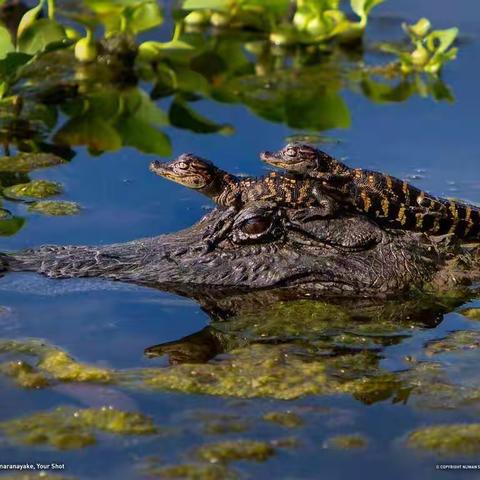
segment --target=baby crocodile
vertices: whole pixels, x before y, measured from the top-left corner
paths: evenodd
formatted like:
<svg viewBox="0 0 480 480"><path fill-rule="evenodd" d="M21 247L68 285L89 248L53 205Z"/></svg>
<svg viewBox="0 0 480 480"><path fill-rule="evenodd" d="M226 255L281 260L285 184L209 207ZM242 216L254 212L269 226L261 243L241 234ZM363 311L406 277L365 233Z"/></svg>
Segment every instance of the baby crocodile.
<svg viewBox="0 0 480 480"><path fill-rule="evenodd" d="M289 144L278 152L262 152L261 157L265 162L293 173L317 180L323 189L338 200L352 205L359 211L364 212L378 221L393 227L436 235L452 233L463 239L470 239L480 236L480 209L472 205L448 200L435 197L401 180L379 172L367 170L350 168L324 152L304 144Z"/></svg>
<svg viewBox="0 0 480 480"><path fill-rule="evenodd" d="M294 207L319 207L326 216L334 213L336 209L336 203L329 197L324 194L314 178L298 178L283 175L273 172L264 177L256 178L249 177L239 178L217 167L211 162L193 154L182 154L176 159L169 163L155 161L150 164L150 170L158 175L174 181L189 188L194 189L207 196L220 206L240 208L250 202L271 202L281 206Z"/></svg>

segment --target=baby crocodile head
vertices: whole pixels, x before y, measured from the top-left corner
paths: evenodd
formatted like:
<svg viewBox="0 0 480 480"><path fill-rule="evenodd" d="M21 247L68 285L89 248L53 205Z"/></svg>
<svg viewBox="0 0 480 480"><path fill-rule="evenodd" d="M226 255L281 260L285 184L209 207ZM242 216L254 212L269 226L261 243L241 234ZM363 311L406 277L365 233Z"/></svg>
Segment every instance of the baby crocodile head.
<svg viewBox="0 0 480 480"><path fill-rule="evenodd" d="M280 150L276 152L272 152L266 151L261 153L261 159L267 163L276 167L282 168L290 172L305 174L314 170L321 172L324 171L329 171L332 158L327 154L316 149L306 144L290 143Z"/></svg>
<svg viewBox="0 0 480 480"><path fill-rule="evenodd" d="M207 160L192 154L183 154L169 163L163 163L159 161L155 161L150 164L150 170L157 175L164 177L189 188L199 190L209 187L216 179L220 171L217 167Z"/></svg>

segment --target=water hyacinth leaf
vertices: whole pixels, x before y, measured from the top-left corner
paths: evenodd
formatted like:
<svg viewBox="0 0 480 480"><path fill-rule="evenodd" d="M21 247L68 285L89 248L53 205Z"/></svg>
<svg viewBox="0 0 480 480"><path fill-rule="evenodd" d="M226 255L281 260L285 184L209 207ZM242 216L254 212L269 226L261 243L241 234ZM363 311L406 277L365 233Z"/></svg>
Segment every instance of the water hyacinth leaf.
<svg viewBox="0 0 480 480"><path fill-rule="evenodd" d="M66 38L64 30L62 26L54 21L47 19L38 20L24 31L18 41L18 47L21 52L32 54L36 54L44 50L50 43L59 42Z"/></svg>
<svg viewBox="0 0 480 480"><path fill-rule="evenodd" d="M384 2L386 0L351 0L351 8L362 20L366 20L366 18L374 7Z"/></svg>
<svg viewBox="0 0 480 480"><path fill-rule="evenodd" d="M54 136L54 142L61 145L78 146L86 145L95 152L110 151L114 151L120 149L122 145L122 138L115 129L108 123L98 117L87 114L70 119Z"/></svg>
<svg viewBox="0 0 480 480"><path fill-rule="evenodd" d="M26 12L21 19L17 29L17 38L20 39L24 32L34 24L37 18L42 10L46 0L40 0L37 6L34 7Z"/></svg>
<svg viewBox="0 0 480 480"><path fill-rule="evenodd" d="M11 52L6 55L6 57L0 60L0 77L4 78L16 76L17 72L21 67L25 65L32 59L32 55L24 53L16 52Z"/></svg>
<svg viewBox="0 0 480 480"><path fill-rule="evenodd" d="M214 133L229 134L233 133L233 127L229 125L215 123L199 114L188 106L186 102L178 98L176 98L172 103L170 107L169 114L170 123L174 126L192 131L196 133Z"/></svg>
<svg viewBox="0 0 480 480"><path fill-rule="evenodd" d="M383 104L381 103L393 103L405 101L407 99L416 92L416 87L414 83L407 81L403 81L395 86L375 81L369 78L365 78L361 81L360 86L364 95L375 103Z"/></svg>
<svg viewBox="0 0 480 480"><path fill-rule="evenodd" d="M405 23L401 24L403 29L411 38L416 39L420 39L426 36L431 27L430 21L426 18L422 18L417 21L417 23L413 25L409 25Z"/></svg>
<svg viewBox="0 0 480 480"><path fill-rule="evenodd" d="M145 122L157 125L168 125L168 118L166 113L152 101L152 100L143 90L137 89L132 89L122 93L123 109L124 116L132 116Z"/></svg>
<svg viewBox="0 0 480 480"><path fill-rule="evenodd" d="M147 1L139 4L127 7L123 13L128 25L128 29L134 34L153 28L159 25L163 22L163 16L160 7L156 1Z"/></svg>
<svg viewBox="0 0 480 480"><path fill-rule="evenodd" d="M117 123L116 127L118 131L124 146L129 146L134 147L146 153L153 153L162 156L170 156L172 151L171 143L167 135L162 132L140 118L136 117L126 117Z"/></svg>
<svg viewBox="0 0 480 480"><path fill-rule="evenodd" d="M337 93L328 93L318 96L305 95L302 91L297 94L291 92L286 101L286 123L291 127L303 129L321 131L336 128L349 128L351 121L349 110L343 98Z"/></svg>
<svg viewBox="0 0 480 480"><path fill-rule="evenodd" d="M79 101L75 101L69 106L73 109L70 112L73 116L88 112L88 115L104 120L111 123L116 118L119 116L123 108L122 100L117 91L112 89L94 92L87 96L86 99L79 99Z"/></svg>
<svg viewBox="0 0 480 480"><path fill-rule="evenodd" d="M0 59L4 59L7 55L9 53L13 51L14 47L9 32L4 26L0 25Z"/></svg>
<svg viewBox="0 0 480 480"><path fill-rule="evenodd" d="M147 41L140 44L138 51L139 59L148 62L156 60L163 56L168 50L179 50L190 51L194 49L194 47L188 43L177 39L167 42Z"/></svg>
<svg viewBox="0 0 480 480"><path fill-rule="evenodd" d="M437 30L432 32L427 36L426 40L426 44L428 49L433 52L440 53L444 53L453 43L457 37L459 31L456 27L448 29L442 30Z"/></svg>
<svg viewBox="0 0 480 480"><path fill-rule="evenodd" d="M0 218L0 236L10 236L14 235L23 227L25 223L25 219L20 217L5 218L7 219Z"/></svg>
<svg viewBox="0 0 480 480"><path fill-rule="evenodd" d="M228 0L185 0L182 6L183 9L187 10L208 9L224 11L228 11L231 6L231 2Z"/></svg>

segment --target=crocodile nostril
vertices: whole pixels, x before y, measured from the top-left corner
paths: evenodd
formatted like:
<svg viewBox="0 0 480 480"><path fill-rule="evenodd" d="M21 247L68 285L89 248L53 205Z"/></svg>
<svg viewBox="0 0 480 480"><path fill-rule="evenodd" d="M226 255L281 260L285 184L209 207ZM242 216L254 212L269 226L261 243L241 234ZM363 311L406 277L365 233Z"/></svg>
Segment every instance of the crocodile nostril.
<svg viewBox="0 0 480 480"><path fill-rule="evenodd" d="M161 166L162 165L160 161L154 161L150 163L150 170L152 171L156 169L159 169Z"/></svg>

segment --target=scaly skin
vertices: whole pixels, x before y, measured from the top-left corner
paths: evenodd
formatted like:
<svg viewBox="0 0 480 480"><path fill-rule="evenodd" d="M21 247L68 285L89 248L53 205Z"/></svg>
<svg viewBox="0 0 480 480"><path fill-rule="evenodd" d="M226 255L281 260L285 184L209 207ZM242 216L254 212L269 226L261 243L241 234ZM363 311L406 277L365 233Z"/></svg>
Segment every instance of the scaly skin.
<svg viewBox="0 0 480 480"><path fill-rule="evenodd" d="M360 213L338 214L335 218L309 217L300 210L262 204L255 204L239 209L215 209L192 227L173 234L105 246L46 246L0 256L5 271L24 271L37 272L52 278L96 277L148 286L188 296L206 302L209 296L274 289L310 298L361 299L395 297L413 290L447 290L459 285L468 284L480 277L477 251L469 251L460 246L439 243L428 237L406 231L383 229Z"/></svg>
<svg viewBox="0 0 480 480"><path fill-rule="evenodd" d="M278 152L264 152L260 155L265 162L306 178L317 179L322 189L341 202L353 205L357 210L364 213L384 225L391 227L427 233L433 235L454 234L461 239L472 240L478 239L480 235L480 209L474 206L435 197L403 181L383 173L367 170L350 168L327 154L307 145L297 144L290 144Z"/></svg>
<svg viewBox="0 0 480 480"><path fill-rule="evenodd" d="M319 207L325 216L335 213L336 205L332 198L324 195L317 186L313 179L300 179L275 173L259 178L239 178L220 169L209 161L192 154L183 154L170 163L164 163L157 161L151 163L150 170L156 174L204 194L220 206L239 208L251 202L271 202L281 206L292 207Z"/></svg>

